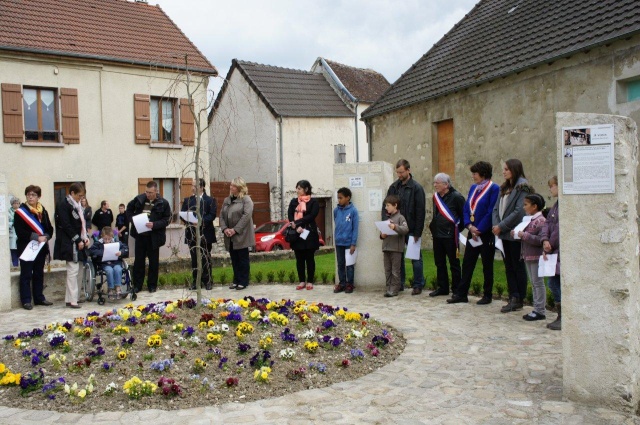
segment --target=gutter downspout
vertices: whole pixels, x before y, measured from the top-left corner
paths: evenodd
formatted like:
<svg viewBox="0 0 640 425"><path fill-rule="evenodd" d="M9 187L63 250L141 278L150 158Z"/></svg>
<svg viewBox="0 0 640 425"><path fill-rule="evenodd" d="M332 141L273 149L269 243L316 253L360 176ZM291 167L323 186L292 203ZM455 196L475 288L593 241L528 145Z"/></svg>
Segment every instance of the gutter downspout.
<svg viewBox="0 0 640 425"><path fill-rule="evenodd" d="M358 99L354 97L342 83L338 77L327 63L324 58L320 57L319 59L322 66L329 75L339 89L355 107L354 115L355 117L355 140L356 162L359 162L358 130L358 115L357 111L359 103Z"/></svg>
<svg viewBox="0 0 640 425"><path fill-rule="evenodd" d="M281 116L278 117L279 129L279 142L280 140L279 146L280 167L279 180L280 191L281 203L281 219L286 220L284 213L284 198L283 175L283 164L284 166L283 159L283 130L282 132L283 121Z"/></svg>

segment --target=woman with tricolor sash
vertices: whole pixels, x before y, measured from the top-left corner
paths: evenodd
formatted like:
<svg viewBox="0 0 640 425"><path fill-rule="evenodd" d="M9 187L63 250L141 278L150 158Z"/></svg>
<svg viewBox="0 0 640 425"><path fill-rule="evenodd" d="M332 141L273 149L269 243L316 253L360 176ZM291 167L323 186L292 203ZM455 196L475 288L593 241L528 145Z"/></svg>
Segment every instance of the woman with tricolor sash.
<svg viewBox="0 0 640 425"><path fill-rule="evenodd" d="M45 262L49 252L48 242L53 235L54 230L50 220L49 215L40 202L41 188L35 185L30 185L25 188L25 193L27 202L22 204L15 212L14 221L14 226L17 236L17 249L20 256L32 241L45 242L33 261L25 261L20 258L20 297L23 308L30 310L36 305L51 306L51 302L47 301L43 293L44 283L44 272Z"/></svg>
<svg viewBox="0 0 640 425"><path fill-rule="evenodd" d="M472 277L478 257L481 256L482 260L484 280L484 290L483 297L476 303L482 305L492 303L493 283L493 269L495 250L495 238L491 230L493 208L499 197L500 189L498 185L491 181L492 173L492 166L489 162L479 161L472 165L470 169L474 183L471 187L463 211L464 226L468 231L462 267L462 276L457 292L446 303L468 303L468 293Z"/></svg>

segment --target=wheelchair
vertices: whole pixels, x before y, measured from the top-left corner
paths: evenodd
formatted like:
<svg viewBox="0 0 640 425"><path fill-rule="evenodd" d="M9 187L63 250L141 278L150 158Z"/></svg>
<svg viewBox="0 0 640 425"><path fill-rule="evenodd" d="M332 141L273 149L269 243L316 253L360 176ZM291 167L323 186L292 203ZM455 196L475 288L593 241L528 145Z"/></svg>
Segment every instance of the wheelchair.
<svg viewBox="0 0 640 425"><path fill-rule="evenodd" d="M98 296L97 303L100 305L104 305L107 298L117 300L118 298L109 297L108 292L108 288L106 274L97 260L93 257L89 257L82 271L82 289L87 302L91 302L96 294ZM121 286L122 290L121 294L123 299L129 296L132 301L136 301L137 295L133 287L129 267L126 261L123 261L123 269Z"/></svg>

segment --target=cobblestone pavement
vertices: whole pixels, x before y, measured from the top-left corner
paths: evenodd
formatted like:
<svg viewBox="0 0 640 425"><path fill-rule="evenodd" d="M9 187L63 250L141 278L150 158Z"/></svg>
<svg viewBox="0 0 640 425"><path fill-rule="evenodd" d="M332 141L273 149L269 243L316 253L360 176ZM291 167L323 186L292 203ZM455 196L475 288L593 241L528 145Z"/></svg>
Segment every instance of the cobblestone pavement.
<svg viewBox="0 0 640 425"><path fill-rule="evenodd" d="M295 298L346 306L356 311L365 312L399 329L407 340L407 348L396 361L366 376L327 387L249 403L234 403L168 412L157 410L74 414L49 411L27 411L0 405L0 423L5 424L133 424L137 423L172 424L256 423L261 424L493 424L640 424L640 418L605 409L590 407L562 401L562 376L561 333L547 330L544 321L526 322L521 319L523 312L504 314L499 313L501 300L486 306L477 306L472 296L469 304L446 305L444 297L412 296L406 291L396 298L384 298L382 291L357 291L352 294L333 294L331 286L318 286L312 291L296 291L292 285L254 285L241 292L219 287L204 293L214 298L250 295L275 299ZM0 313L0 335L32 328L54 320L64 320L91 310L104 310L95 303L88 303L80 310L71 310L61 305ZM145 291L139 294L138 303L174 299L190 295L186 290L160 290L152 295ZM552 312L548 320L556 317Z"/></svg>

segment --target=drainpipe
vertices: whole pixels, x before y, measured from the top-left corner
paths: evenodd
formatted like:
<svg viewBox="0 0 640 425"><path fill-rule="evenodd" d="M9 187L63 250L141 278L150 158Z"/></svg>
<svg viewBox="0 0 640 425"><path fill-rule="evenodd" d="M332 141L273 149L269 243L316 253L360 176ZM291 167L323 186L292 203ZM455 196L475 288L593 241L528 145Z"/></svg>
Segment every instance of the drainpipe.
<svg viewBox="0 0 640 425"><path fill-rule="evenodd" d="M284 167L283 158L283 130L282 132L283 121L281 116L278 117L279 129L279 139L280 143L279 150L280 164L279 183L280 187L281 207L281 219L287 220L284 214L284 198L283 175L283 165Z"/></svg>
<svg viewBox="0 0 640 425"><path fill-rule="evenodd" d="M356 159L356 163L360 162L359 161L359 153L358 132L358 109L359 103L357 99L355 101L355 111L354 115L355 123L354 129L355 127L355 141Z"/></svg>

